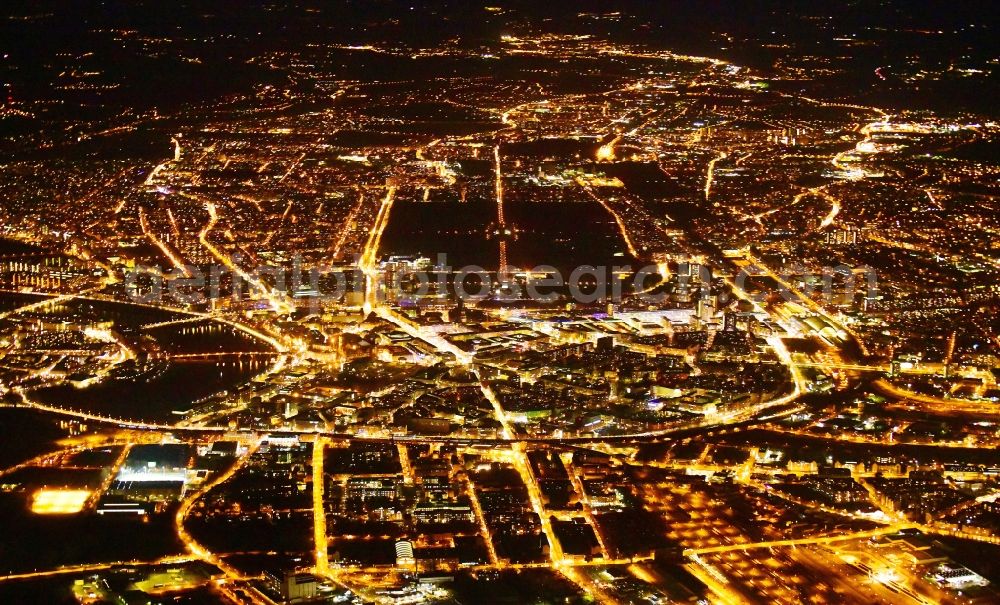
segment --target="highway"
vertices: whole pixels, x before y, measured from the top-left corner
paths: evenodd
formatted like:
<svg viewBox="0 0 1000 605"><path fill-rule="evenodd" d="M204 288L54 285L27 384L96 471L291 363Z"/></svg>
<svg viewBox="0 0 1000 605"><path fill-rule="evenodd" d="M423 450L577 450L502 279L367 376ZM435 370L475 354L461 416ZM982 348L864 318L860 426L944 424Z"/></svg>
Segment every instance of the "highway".
<svg viewBox="0 0 1000 605"><path fill-rule="evenodd" d="M324 576L328 575L330 571L328 553L328 545L325 501L325 486L324 457L326 438L318 437L313 441L312 460L312 488L315 571L317 575Z"/></svg>
<svg viewBox="0 0 1000 605"><path fill-rule="evenodd" d="M685 550L683 554L688 557L707 554L791 546L825 544L867 538L894 533L904 529L917 527L916 525L902 523L885 526L877 529L860 532L795 539L781 540L752 543L744 543Z"/></svg>
<svg viewBox="0 0 1000 605"><path fill-rule="evenodd" d="M15 308L8 311L0 312L0 321L19 314L26 313L78 299L85 298L87 294L98 291L104 288L104 284L78 294L67 294L59 295L48 293L42 295L49 297L44 299ZM41 294L34 292L26 292L15 290L8 290L0 289L0 292L4 292L18 294Z"/></svg>
<svg viewBox="0 0 1000 605"><path fill-rule="evenodd" d="M388 224L397 188L389 186L383 199L371 232L368 237L358 264L359 268L365 276L365 295L363 309L366 316L374 312L412 337L427 342L438 349L452 354L458 362L468 365L472 360L471 354L461 350L441 336L425 327L416 325L384 304L379 295L378 252L382 236Z"/></svg>
<svg viewBox="0 0 1000 605"><path fill-rule="evenodd" d="M631 236L621 215L606 201L595 193L592 188L582 184L584 192L604 208L614 219L629 253L634 258L640 258L641 256L634 243L632 236Z"/></svg>
<svg viewBox="0 0 1000 605"><path fill-rule="evenodd" d="M811 311L822 317L833 326L851 337L857 345L862 354L867 356L868 352L863 340L857 333L844 325L842 321L832 315L821 305L796 288L781 276L777 274L765 263L754 256L747 250L744 255L755 267L768 277L772 279Z"/></svg>
<svg viewBox="0 0 1000 605"><path fill-rule="evenodd" d="M500 146L498 143L494 148L495 180L495 191L497 210L499 253L499 262L498 275L500 279L505 280L508 266L507 255L507 230L504 212L504 192L503 183L502 164L500 152Z"/></svg>
<svg viewBox="0 0 1000 605"><path fill-rule="evenodd" d="M100 484L92 493L86 504L85 509L92 510L96 507L100 499L115 480L133 446L130 442L121 446L121 450L116 458L112 463L105 471L106 473Z"/></svg>
<svg viewBox="0 0 1000 605"><path fill-rule="evenodd" d="M817 230L822 230L832 225L839 214L841 210L841 205L840 200L825 193L822 196L831 203L831 208L828 214L821 221Z"/></svg>
<svg viewBox="0 0 1000 605"><path fill-rule="evenodd" d="M187 517L196 503L203 497L216 487L226 482L240 470L260 446L262 441L258 440L240 454L229 468L225 471L220 473L204 484L199 489L184 496L175 516L175 527L178 537L191 555L217 567L232 580L238 580L245 579L241 573L195 540L187 530L184 524Z"/></svg>
<svg viewBox="0 0 1000 605"><path fill-rule="evenodd" d="M16 314L30 311L37 308L43 308L47 305L79 300L110 303L119 305L136 307L180 314L187 316L187 321L208 320L219 322L266 343L279 352L284 353L288 351L287 347L273 336L243 323L232 320L217 314L200 312L172 306L165 304L152 304L135 301L123 301L107 296L102 296L96 293L103 289L103 285L74 294L56 294L49 292L16 290L0 288L0 293L21 294L49 297L43 300L0 314L0 319ZM171 321L143 326L147 328L176 323Z"/></svg>
<svg viewBox="0 0 1000 605"><path fill-rule="evenodd" d="M49 578L62 575L84 574L120 568L143 567L165 565L173 565L187 563L199 560L199 557L188 555L179 555L148 561L120 561L101 563L74 565L62 566L54 569L42 571L18 573L6 575L0 575L0 583L5 582L18 581Z"/></svg>
<svg viewBox="0 0 1000 605"><path fill-rule="evenodd" d="M796 400L801 392L794 392L741 409L693 421L682 422L663 429L605 436L594 435L555 437L531 437L514 434L508 437L383 435L360 434L337 432L324 429L291 429L273 428L248 430L243 433L264 437L304 437L323 436L329 439L378 443L447 444L466 446L487 446L508 445L516 443L541 444L636 443L654 441L693 431L710 430L752 420L765 411L775 408L781 408ZM54 406L31 400L24 391L16 391L22 400L22 404L8 407L22 407L88 422L115 426L120 428L164 432L225 435L239 433L228 426L206 425L172 424L105 416L89 412ZM794 412L794 408L790 408L781 414Z"/></svg>
<svg viewBox="0 0 1000 605"><path fill-rule="evenodd" d="M1000 404L987 401L976 401L957 398L940 398L918 393L901 388L884 379L879 379L872 383L877 390L887 395L909 401L926 405L938 410L953 413L986 414L1000 414Z"/></svg>
<svg viewBox="0 0 1000 605"><path fill-rule="evenodd" d="M704 190L704 200L709 201L711 193L712 183L713 185L715 167L718 162L728 157L727 152L719 151L716 157L709 162L707 168Z"/></svg>
<svg viewBox="0 0 1000 605"><path fill-rule="evenodd" d="M378 211L371 231L363 249L359 263L359 269L364 273L366 281L364 311L367 316L381 304L378 293L377 259L382 236L388 224L392 206L396 193L396 187L389 186Z"/></svg>

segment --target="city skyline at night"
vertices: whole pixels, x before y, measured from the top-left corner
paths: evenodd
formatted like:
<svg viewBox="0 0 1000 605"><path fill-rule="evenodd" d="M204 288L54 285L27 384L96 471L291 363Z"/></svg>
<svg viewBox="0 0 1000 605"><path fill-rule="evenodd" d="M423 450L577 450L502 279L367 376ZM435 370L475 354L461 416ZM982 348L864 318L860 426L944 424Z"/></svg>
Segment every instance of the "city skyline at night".
<svg viewBox="0 0 1000 605"><path fill-rule="evenodd" d="M999 45L990 4L865 0L819 4L808 2L429 0L60 3L47 0L5 6L0 29L0 415L0 603L379 603L723 603L1000 603L1000 262Z"/></svg>

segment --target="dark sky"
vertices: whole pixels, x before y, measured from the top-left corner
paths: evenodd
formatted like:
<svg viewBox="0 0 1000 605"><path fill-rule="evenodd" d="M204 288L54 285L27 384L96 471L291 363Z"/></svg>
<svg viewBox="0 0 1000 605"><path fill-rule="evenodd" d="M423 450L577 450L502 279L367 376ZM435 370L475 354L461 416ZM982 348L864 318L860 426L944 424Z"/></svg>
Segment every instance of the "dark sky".
<svg viewBox="0 0 1000 605"><path fill-rule="evenodd" d="M987 92L996 90L1000 37L994 15L995 2L977 0L953 2L856 0L852 2L665 0L488 0L485 4L468 0L346 0L337 2L229 0L212 2L147 0L107 1L24 0L3 3L0 13L9 17L0 21L0 82L5 86L4 97L19 100L44 99L66 68L99 69L120 86L123 105L141 107L162 102L167 109L175 99L164 91L186 89L179 99L211 99L229 92L243 92L255 82L284 82L284 74L268 73L252 60L266 53L303 50L308 44L314 54L326 44L372 44L425 48L447 43L474 48L496 44L502 33L528 34L542 32L589 34L613 40L728 59L768 73L778 60L803 55L838 58L857 94L875 94L870 102L920 105L927 91L910 90L899 81L876 82L872 71L879 66L892 77L927 68L972 67L986 70L978 80L949 82L947 91L933 90L938 106L992 109ZM849 46L842 40L854 37L870 44ZM176 57L196 58L200 63L170 61ZM619 19L601 18L608 12L621 12Z"/></svg>

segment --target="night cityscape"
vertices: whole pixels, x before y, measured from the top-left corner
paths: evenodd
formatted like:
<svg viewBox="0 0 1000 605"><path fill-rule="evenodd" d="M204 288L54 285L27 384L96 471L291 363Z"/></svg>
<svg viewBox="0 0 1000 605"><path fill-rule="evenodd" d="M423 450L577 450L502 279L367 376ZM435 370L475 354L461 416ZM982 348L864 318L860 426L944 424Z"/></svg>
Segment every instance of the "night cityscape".
<svg viewBox="0 0 1000 605"><path fill-rule="evenodd" d="M63 1L4 2L0 30L0 601L13 604L762 604L991 604L1000 602L1000 25L994 3L911 0L793 1L605 0Z"/></svg>

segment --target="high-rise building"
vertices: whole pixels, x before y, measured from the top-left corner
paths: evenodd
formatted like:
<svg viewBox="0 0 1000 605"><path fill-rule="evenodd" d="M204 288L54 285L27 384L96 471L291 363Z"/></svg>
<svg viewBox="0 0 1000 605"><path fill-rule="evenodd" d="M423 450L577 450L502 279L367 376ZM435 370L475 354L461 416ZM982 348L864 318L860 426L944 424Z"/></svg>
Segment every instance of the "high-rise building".
<svg viewBox="0 0 1000 605"><path fill-rule="evenodd" d="M281 587L282 596L286 602L293 603L314 598L317 593L318 583L316 577L311 574L295 572L290 572L285 574L284 580Z"/></svg>
<svg viewBox="0 0 1000 605"><path fill-rule="evenodd" d="M396 563L397 566L411 566L415 564L415 560L412 541L407 540L400 540L395 543Z"/></svg>

